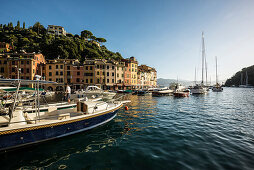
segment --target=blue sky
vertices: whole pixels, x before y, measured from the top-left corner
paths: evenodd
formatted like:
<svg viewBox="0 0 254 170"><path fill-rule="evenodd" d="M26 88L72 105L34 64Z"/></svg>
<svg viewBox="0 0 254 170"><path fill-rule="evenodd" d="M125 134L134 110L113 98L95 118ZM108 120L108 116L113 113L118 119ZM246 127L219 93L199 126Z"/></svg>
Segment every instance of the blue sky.
<svg viewBox="0 0 254 170"><path fill-rule="evenodd" d="M63 0L59 1L37 0L30 1L26 0L18 1L1 1L0 14L0 23L4 24L12 21L15 25L18 20L21 22L25 21L27 26L31 26L38 21L46 27L51 24L63 26L69 33L78 34L83 30L91 30L96 37L103 37L107 39L106 47L115 52L120 52L126 58L132 56L136 57L140 64L145 64L157 68L159 78L177 78L194 81L195 66L198 70L198 78L201 79L201 34L203 30L205 34L206 52L208 64L208 75L209 79L215 80L215 56L218 56L218 61L219 79L223 80L230 77L237 71L243 68L254 64L254 9L254 1L250 0L127 0L123 0L69 1Z"/></svg>

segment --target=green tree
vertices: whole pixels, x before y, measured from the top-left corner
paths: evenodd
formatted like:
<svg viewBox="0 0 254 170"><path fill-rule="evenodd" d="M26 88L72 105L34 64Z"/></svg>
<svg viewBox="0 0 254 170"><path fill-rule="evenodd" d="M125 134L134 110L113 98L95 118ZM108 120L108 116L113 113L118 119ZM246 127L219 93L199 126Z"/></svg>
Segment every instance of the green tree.
<svg viewBox="0 0 254 170"><path fill-rule="evenodd" d="M93 36L92 32L88 31L89 30L85 30L81 32L81 38L83 38L90 39L91 37L92 36Z"/></svg>
<svg viewBox="0 0 254 170"><path fill-rule="evenodd" d="M96 40L100 43L105 43L106 41L106 39L104 38L96 38Z"/></svg>
<svg viewBox="0 0 254 170"><path fill-rule="evenodd" d="M16 29L19 30L20 28L20 21L17 21L17 24Z"/></svg>
<svg viewBox="0 0 254 170"><path fill-rule="evenodd" d="M23 22L23 29L25 29L25 22Z"/></svg>
<svg viewBox="0 0 254 170"><path fill-rule="evenodd" d="M37 22L33 25L32 30L35 32L37 32L37 34L45 34L46 32L46 31L45 27L38 22Z"/></svg>

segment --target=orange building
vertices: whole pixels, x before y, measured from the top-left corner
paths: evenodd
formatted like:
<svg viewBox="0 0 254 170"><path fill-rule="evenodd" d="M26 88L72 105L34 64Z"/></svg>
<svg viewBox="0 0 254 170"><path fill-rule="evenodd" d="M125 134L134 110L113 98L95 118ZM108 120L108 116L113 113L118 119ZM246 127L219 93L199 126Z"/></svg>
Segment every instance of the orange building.
<svg viewBox="0 0 254 170"><path fill-rule="evenodd" d="M41 69L40 65L46 62L45 61L43 54L27 53L3 53L5 54L0 54L0 62L1 60L0 68L4 74L3 76L6 78L10 78L15 79L19 78L24 79L33 80L35 75L40 73L40 69ZM20 70L19 74L18 75L18 70Z"/></svg>

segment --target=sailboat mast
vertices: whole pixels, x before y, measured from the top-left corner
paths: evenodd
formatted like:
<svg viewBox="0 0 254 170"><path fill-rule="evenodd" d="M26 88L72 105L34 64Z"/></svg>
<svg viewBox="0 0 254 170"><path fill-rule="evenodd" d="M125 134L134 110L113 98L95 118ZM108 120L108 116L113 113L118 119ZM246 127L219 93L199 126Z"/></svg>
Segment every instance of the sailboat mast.
<svg viewBox="0 0 254 170"><path fill-rule="evenodd" d="M197 84L196 81L196 66L195 69L195 80L194 78L195 86Z"/></svg>
<svg viewBox="0 0 254 170"><path fill-rule="evenodd" d="M215 57L216 61L216 86L218 84L218 80L217 71L217 56Z"/></svg>
<svg viewBox="0 0 254 170"><path fill-rule="evenodd" d="M205 50L204 38L204 34L202 31L202 78L201 85L203 85L204 81L204 64Z"/></svg>
<svg viewBox="0 0 254 170"><path fill-rule="evenodd" d="M248 75L246 70L246 87L248 84Z"/></svg>

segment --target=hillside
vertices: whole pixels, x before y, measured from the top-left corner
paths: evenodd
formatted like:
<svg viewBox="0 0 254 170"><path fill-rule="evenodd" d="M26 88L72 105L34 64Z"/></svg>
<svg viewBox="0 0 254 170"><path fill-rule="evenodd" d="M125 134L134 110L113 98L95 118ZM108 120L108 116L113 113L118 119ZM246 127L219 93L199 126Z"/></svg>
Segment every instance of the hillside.
<svg viewBox="0 0 254 170"><path fill-rule="evenodd" d="M233 76L225 82L225 86L239 86L241 83L241 74L243 77L242 76L243 82L243 84L246 84L246 71L248 75L248 84L253 85L254 85L254 65L246 68L243 68L242 70L238 72Z"/></svg>
<svg viewBox="0 0 254 170"><path fill-rule="evenodd" d="M9 43L13 46L13 50L9 52L19 52L23 51L28 52L40 52L48 59L52 59L58 57L66 59L66 58L73 59L78 59L82 61L86 58L98 58L113 59L118 60L122 58L121 54L117 52L113 52L107 49L105 45L101 45L107 41L103 38L98 38L93 35L93 33L87 30L83 30L80 35L74 35L70 33L67 33L66 36L60 35L48 34L46 28L38 22L26 29L25 22L23 23L23 27L20 26L20 22L18 21L16 26L13 26L12 22L5 24L0 24L0 42L5 42Z"/></svg>

